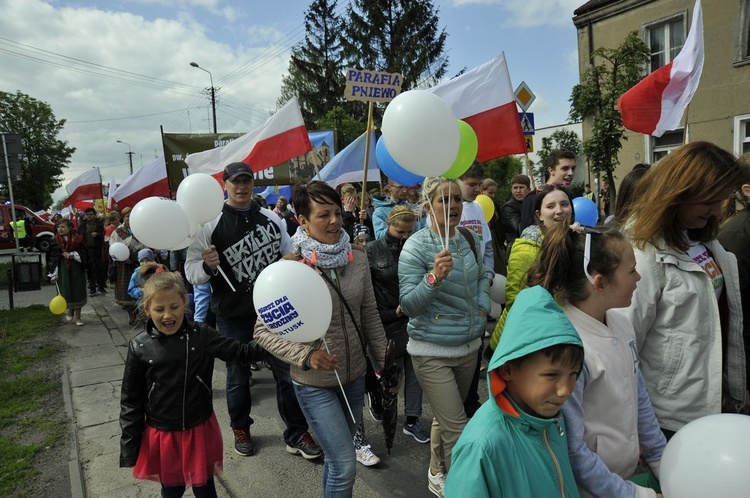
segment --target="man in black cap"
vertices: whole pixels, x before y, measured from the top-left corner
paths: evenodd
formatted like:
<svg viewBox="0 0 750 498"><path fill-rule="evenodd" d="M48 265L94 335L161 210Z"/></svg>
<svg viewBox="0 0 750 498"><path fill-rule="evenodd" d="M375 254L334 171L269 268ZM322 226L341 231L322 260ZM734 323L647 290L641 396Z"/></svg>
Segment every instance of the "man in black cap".
<svg viewBox="0 0 750 498"><path fill-rule="evenodd" d="M223 178L228 197L220 215L200 228L195 241L189 248L185 268L187 279L194 285L210 282L212 290L211 309L216 315L217 330L222 334L246 343L252 340L253 328L257 318L252 299L254 284L261 271L293 250L291 240L281 219L270 210L261 207L252 200L254 182L253 173L247 163L235 162L225 166ZM277 402L280 415L286 426L284 433L287 451L311 459L321 456L322 452L309 433L307 422L297 400L291 381L289 365L269 355L269 362L277 387ZM253 421L251 417L250 366L227 363L226 393L228 410L235 439L235 450L239 455L248 456L255 454L255 446L251 438L249 428ZM223 270L233 289L219 270L219 266Z"/></svg>

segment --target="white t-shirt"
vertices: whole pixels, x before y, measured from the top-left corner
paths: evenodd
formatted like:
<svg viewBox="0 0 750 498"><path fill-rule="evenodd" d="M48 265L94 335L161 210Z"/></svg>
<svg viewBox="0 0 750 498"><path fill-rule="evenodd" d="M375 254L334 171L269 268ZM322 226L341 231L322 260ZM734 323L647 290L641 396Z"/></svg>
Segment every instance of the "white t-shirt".
<svg viewBox="0 0 750 498"><path fill-rule="evenodd" d="M462 214L459 225L464 227L476 233L479 237L481 244L481 254L485 254L485 247L490 243L492 239L490 230L484 216L484 212L480 204L475 201L468 202L464 200Z"/></svg>

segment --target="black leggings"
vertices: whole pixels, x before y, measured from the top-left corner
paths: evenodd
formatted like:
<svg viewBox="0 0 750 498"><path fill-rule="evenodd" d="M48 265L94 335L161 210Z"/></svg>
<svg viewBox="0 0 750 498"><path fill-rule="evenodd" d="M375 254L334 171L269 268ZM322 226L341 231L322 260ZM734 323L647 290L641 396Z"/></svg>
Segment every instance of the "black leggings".
<svg viewBox="0 0 750 498"><path fill-rule="evenodd" d="M197 487L193 485L193 493L196 498L217 498L217 495L215 487L214 479L210 478L204 486ZM170 487L162 486L161 494L162 498L179 498L184 495L186 488L185 486L178 486Z"/></svg>

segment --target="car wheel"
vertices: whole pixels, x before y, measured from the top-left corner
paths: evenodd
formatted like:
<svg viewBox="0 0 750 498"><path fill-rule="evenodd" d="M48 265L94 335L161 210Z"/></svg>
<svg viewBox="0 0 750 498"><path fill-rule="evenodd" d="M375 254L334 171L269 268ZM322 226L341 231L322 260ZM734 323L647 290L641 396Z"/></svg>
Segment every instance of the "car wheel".
<svg viewBox="0 0 750 498"><path fill-rule="evenodd" d="M41 237L43 238L38 238L37 241L36 246L39 251L44 253L48 252L51 247L52 243L52 238L50 237Z"/></svg>

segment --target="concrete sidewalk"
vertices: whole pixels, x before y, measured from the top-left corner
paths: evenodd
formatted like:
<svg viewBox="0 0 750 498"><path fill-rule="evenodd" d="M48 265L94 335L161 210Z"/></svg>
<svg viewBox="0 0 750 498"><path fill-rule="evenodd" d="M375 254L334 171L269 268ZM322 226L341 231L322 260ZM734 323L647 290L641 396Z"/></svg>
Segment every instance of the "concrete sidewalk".
<svg viewBox="0 0 750 498"><path fill-rule="evenodd" d="M63 321L61 336L68 346L64 359L63 392L68 413L76 430L69 462L72 496L112 498L129 497L160 497L160 486L156 483L134 480L129 469L119 468L119 414L120 388L128 341L142 329L128 326L128 314L115 303L113 289L106 294L90 297L82 312L83 326L79 327ZM317 497L322 495L322 462L305 460L286 452L282 435L284 428L277 411L274 380L269 370L263 369L252 374L257 383L253 388L252 435L257 447L256 456L242 457L233 452L233 437L229 426L225 395L225 370L223 361L216 361L213 382L215 411L224 435L224 473L217 478L217 490L220 497ZM429 461L429 445L417 443L398 428L391 456L386 457L382 428L370 418L365 409L365 423L369 441L375 453L384 460L376 467L366 468L358 464L354 495L365 498L385 496L418 498L432 496L427 490L426 474ZM56 293L54 286L46 285L39 291L14 294L16 308L38 303L46 306ZM432 414L424 398L423 424L428 429ZM482 381L481 398L486 400L486 389ZM0 308L7 307L7 300L0 299ZM403 396L400 396L400 413L403 414ZM193 496L189 489L185 496Z"/></svg>

